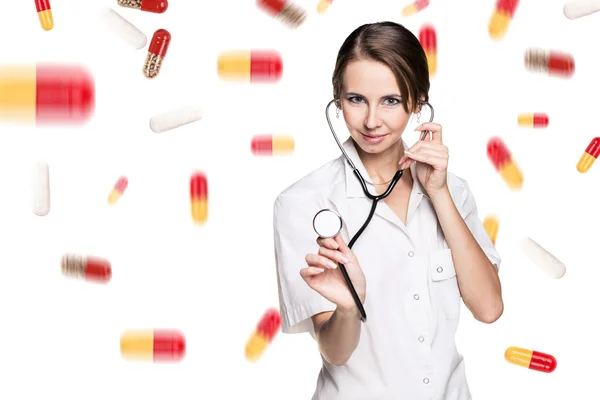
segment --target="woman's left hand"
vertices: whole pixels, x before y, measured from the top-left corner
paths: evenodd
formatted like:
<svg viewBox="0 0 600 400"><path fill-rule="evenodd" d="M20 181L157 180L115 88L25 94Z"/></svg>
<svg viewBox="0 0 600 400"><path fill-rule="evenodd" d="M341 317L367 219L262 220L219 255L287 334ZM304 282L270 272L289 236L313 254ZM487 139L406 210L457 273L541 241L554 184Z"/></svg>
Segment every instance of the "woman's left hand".
<svg viewBox="0 0 600 400"><path fill-rule="evenodd" d="M422 132L427 131L431 132L431 138L427 137L423 140L420 140L408 150L406 151L404 156L400 159L399 166L402 169L409 168L415 160L417 163L416 169L418 178L428 193L432 194L445 188L447 184L448 149L442 142L442 126L435 123L423 123L414 130Z"/></svg>

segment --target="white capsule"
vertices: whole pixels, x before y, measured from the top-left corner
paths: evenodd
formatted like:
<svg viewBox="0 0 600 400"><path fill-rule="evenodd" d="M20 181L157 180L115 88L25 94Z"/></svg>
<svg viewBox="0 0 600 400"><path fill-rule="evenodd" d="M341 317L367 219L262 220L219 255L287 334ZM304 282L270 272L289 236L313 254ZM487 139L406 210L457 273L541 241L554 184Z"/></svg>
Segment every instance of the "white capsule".
<svg viewBox="0 0 600 400"><path fill-rule="evenodd" d="M571 20L580 18L600 11L600 0L574 0L565 4L563 12L566 18L571 19Z"/></svg>
<svg viewBox="0 0 600 400"><path fill-rule="evenodd" d="M524 238L521 243L521 249L526 256L537 265L549 276L554 279L562 278L566 272L566 266L552 254L546 250L530 238Z"/></svg>
<svg viewBox="0 0 600 400"><path fill-rule="evenodd" d="M145 34L130 22L113 10L109 8L106 8L103 14L103 20L108 27L130 45L139 50L145 47L147 42L147 38Z"/></svg>
<svg viewBox="0 0 600 400"><path fill-rule="evenodd" d="M50 195L49 172L49 168L47 163L41 162L35 165L33 169L32 189L33 195L32 209L33 213L39 216L44 216L48 214L50 210Z"/></svg>
<svg viewBox="0 0 600 400"><path fill-rule="evenodd" d="M150 127L153 132L158 133L162 133L202 119L203 113L202 109L196 106L189 106L182 108L176 109L160 114L153 116L150 120Z"/></svg>

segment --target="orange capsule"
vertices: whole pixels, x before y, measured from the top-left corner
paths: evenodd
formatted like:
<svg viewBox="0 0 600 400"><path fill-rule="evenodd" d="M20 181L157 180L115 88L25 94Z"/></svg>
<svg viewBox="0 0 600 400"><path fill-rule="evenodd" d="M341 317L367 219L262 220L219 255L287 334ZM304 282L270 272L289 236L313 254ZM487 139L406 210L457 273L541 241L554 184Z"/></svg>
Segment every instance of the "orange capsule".
<svg viewBox="0 0 600 400"><path fill-rule="evenodd" d="M116 204L126 189L128 185L128 179L123 176L118 179L108 197L108 202L111 206L112 205Z"/></svg>
<svg viewBox="0 0 600 400"><path fill-rule="evenodd" d="M428 63L429 73L430 77L434 76L437 71L437 38L435 29L432 25L428 24L422 27L419 34L419 40L426 54Z"/></svg>
<svg viewBox="0 0 600 400"><path fill-rule="evenodd" d="M281 324L281 317L279 311L273 308L269 308L263 315L254 331L246 343L245 352L246 359L251 362L257 361L262 355L266 349L273 340L280 328Z"/></svg>
<svg viewBox="0 0 600 400"><path fill-rule="evenodd" d="M547 373L551 373L556 369L557 363L556 359L551 355L521 348L512 346L505 351L505 358L509 363L527 368L533 370Z"/></svg>
<svg viewBox="0 0 600 400"><path fill-rule="evenodd" d="M192 219L195 223L200 224L206 223L208 215L208 189L207 178L205 174L201 172L196 172L191 175L190 184L191 210Z"/></svg>
<svg viewBox="0 0 600 400"><path fill-rule="evenodd" d="M548 127L549 123L549 118L547 114L541 113L523 113L518 116L518 125L522 127L544 128Z"/></svg>
<svg viewBox="0 0 600 400"><path fill-rule="evenodd" d="M258 135L253 137L251 144L252 153L256 155L267 155L271 156L284 155L288 155L293 153L295 146L294 138L290 136L264 135Z"/></svg>
<svg viewBox="0 0 600 400"><path fill-rule="evenodd" d="M594 137L591 141L577 164L577 171L581 173L587 173L591 167L600 154L600 137Z"/></svg>

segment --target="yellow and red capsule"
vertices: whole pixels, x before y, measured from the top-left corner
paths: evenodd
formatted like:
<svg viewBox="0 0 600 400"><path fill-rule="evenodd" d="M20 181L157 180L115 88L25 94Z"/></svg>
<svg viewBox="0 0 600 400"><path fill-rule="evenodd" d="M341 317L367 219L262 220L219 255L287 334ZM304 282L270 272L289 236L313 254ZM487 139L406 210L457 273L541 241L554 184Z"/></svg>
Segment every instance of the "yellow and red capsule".
<svg viewBox="0 0 600 400"><path fill-rule="evenodd" d="M402 15L406 17L411 16L423 10L429 5L430 1L431 0L415 0L414 2L406 6L402 11Z"/></svg>
<svg viewBox="0 0 600 400"><path fill-rule="evenodd" d="M426 54L428 63L429 72L429 76L432 77L436 74L437 70L437 37L435 28L431 24L427 24L422 26L419 33L419 40Z"/></svg>
<svg viewBox="0 0 600 400"><path fill-rule="evenodd" d="M518 116L518 125L522 127L544 128L548 127L549 123L549 118L547 114L541 113L523 113Z"/></svg>
<svg viewBox="0 0 600 400"><path fill-rule="evenodd" d="M126 189L128 185L128 181L127 177L123 176L118 179L110 193L108 197L108 204L113 205L117 203Z"/></svg>
<svg viewBox="0 0 600 400"><path fill-rule="evenodd" d="M193 221L197 224L201 225L206 223L208 215L208 187L206 175L202 172L194 172L190 179L191 214Z"/></svg>
<svg viewBox="0 0 600 400"><path fill-rule="evenodd" d="M510 152L502 139L498 137L493 137L489 139L487 146L487 153L488 157L505 182L511 190L520 190L523 186L524 179L521 171L519 167L513 159L511 152Z"/></svg>
<svg viewBox="0 0 600 400"><path fill-rule="evenodd" d="M252 138L251 145L251 149L253 154L261 156L268 155L266 156L289 155L293 153L295 146L295 142L293 136L275 135L257 135Z"/></svg>
<svg viewBox="0 0 600 400"><path fill-rule="evenodd" d="M269 308L263 315L247 342L245 348L245 355L247 360L251 362L255 362L259 359L278 333L281 326L281 317L279 311L274 308Z"/></svg>
<svg viewBox="0 0 600 400"><path fill-rule="evenodd" d="M53 16L49 0L35 0L35 4L39 20L41 26L45 31L49 31L53 29L54 25Z"/></svg>
<svg viewBox="0 0 600 400"><path fill-rule="evenodd" d="M513 18L519 3L519 0L497 0L491 17L488 26L488 32L491 39L498 41L503 39Z"/></svg>
<svg viewBox="0 0 600 400"><path fill-rule="evenodd" d="M556 370L557 362L554 356L532 350L511 346L505 352L505 360L512 364L541 372L550 373Z"/></svg>
<svg viewBox="0 0 600 400"><path fill-rule="evenodd" d="M589 170L596 160L600 154L600 137L594 137L591 141L577 164L577 171L581 173L585 173L589 171Z"/></svg>
<svg viewBox="0 0 600 400"><path fill-rule="evenodd" d="M122 357L128 360L147 361L170 362L179 362L184 358L186 351L186 341L183 333L177 330L133 330L124 332L120 340L120 348Z"/></svg>

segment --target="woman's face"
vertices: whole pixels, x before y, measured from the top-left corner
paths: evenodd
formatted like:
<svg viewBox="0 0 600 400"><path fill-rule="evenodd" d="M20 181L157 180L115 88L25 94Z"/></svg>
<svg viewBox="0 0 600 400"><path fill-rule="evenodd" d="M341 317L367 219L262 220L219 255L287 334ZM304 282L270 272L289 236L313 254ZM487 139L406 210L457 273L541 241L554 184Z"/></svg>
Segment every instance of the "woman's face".
<svg viewBox="0 0 600 400"><path fill-rule="evenodd" d="M383 152L398 143L408 123L411 114L404 111L403 102L409 100L402 98L400 90L393 72L384 64L370 60L357 60L348 64L345 71L340 100L340 104L346 124L353 139L364 152L373 154ZM408 109L412 109L410 103Z"/></svg>

